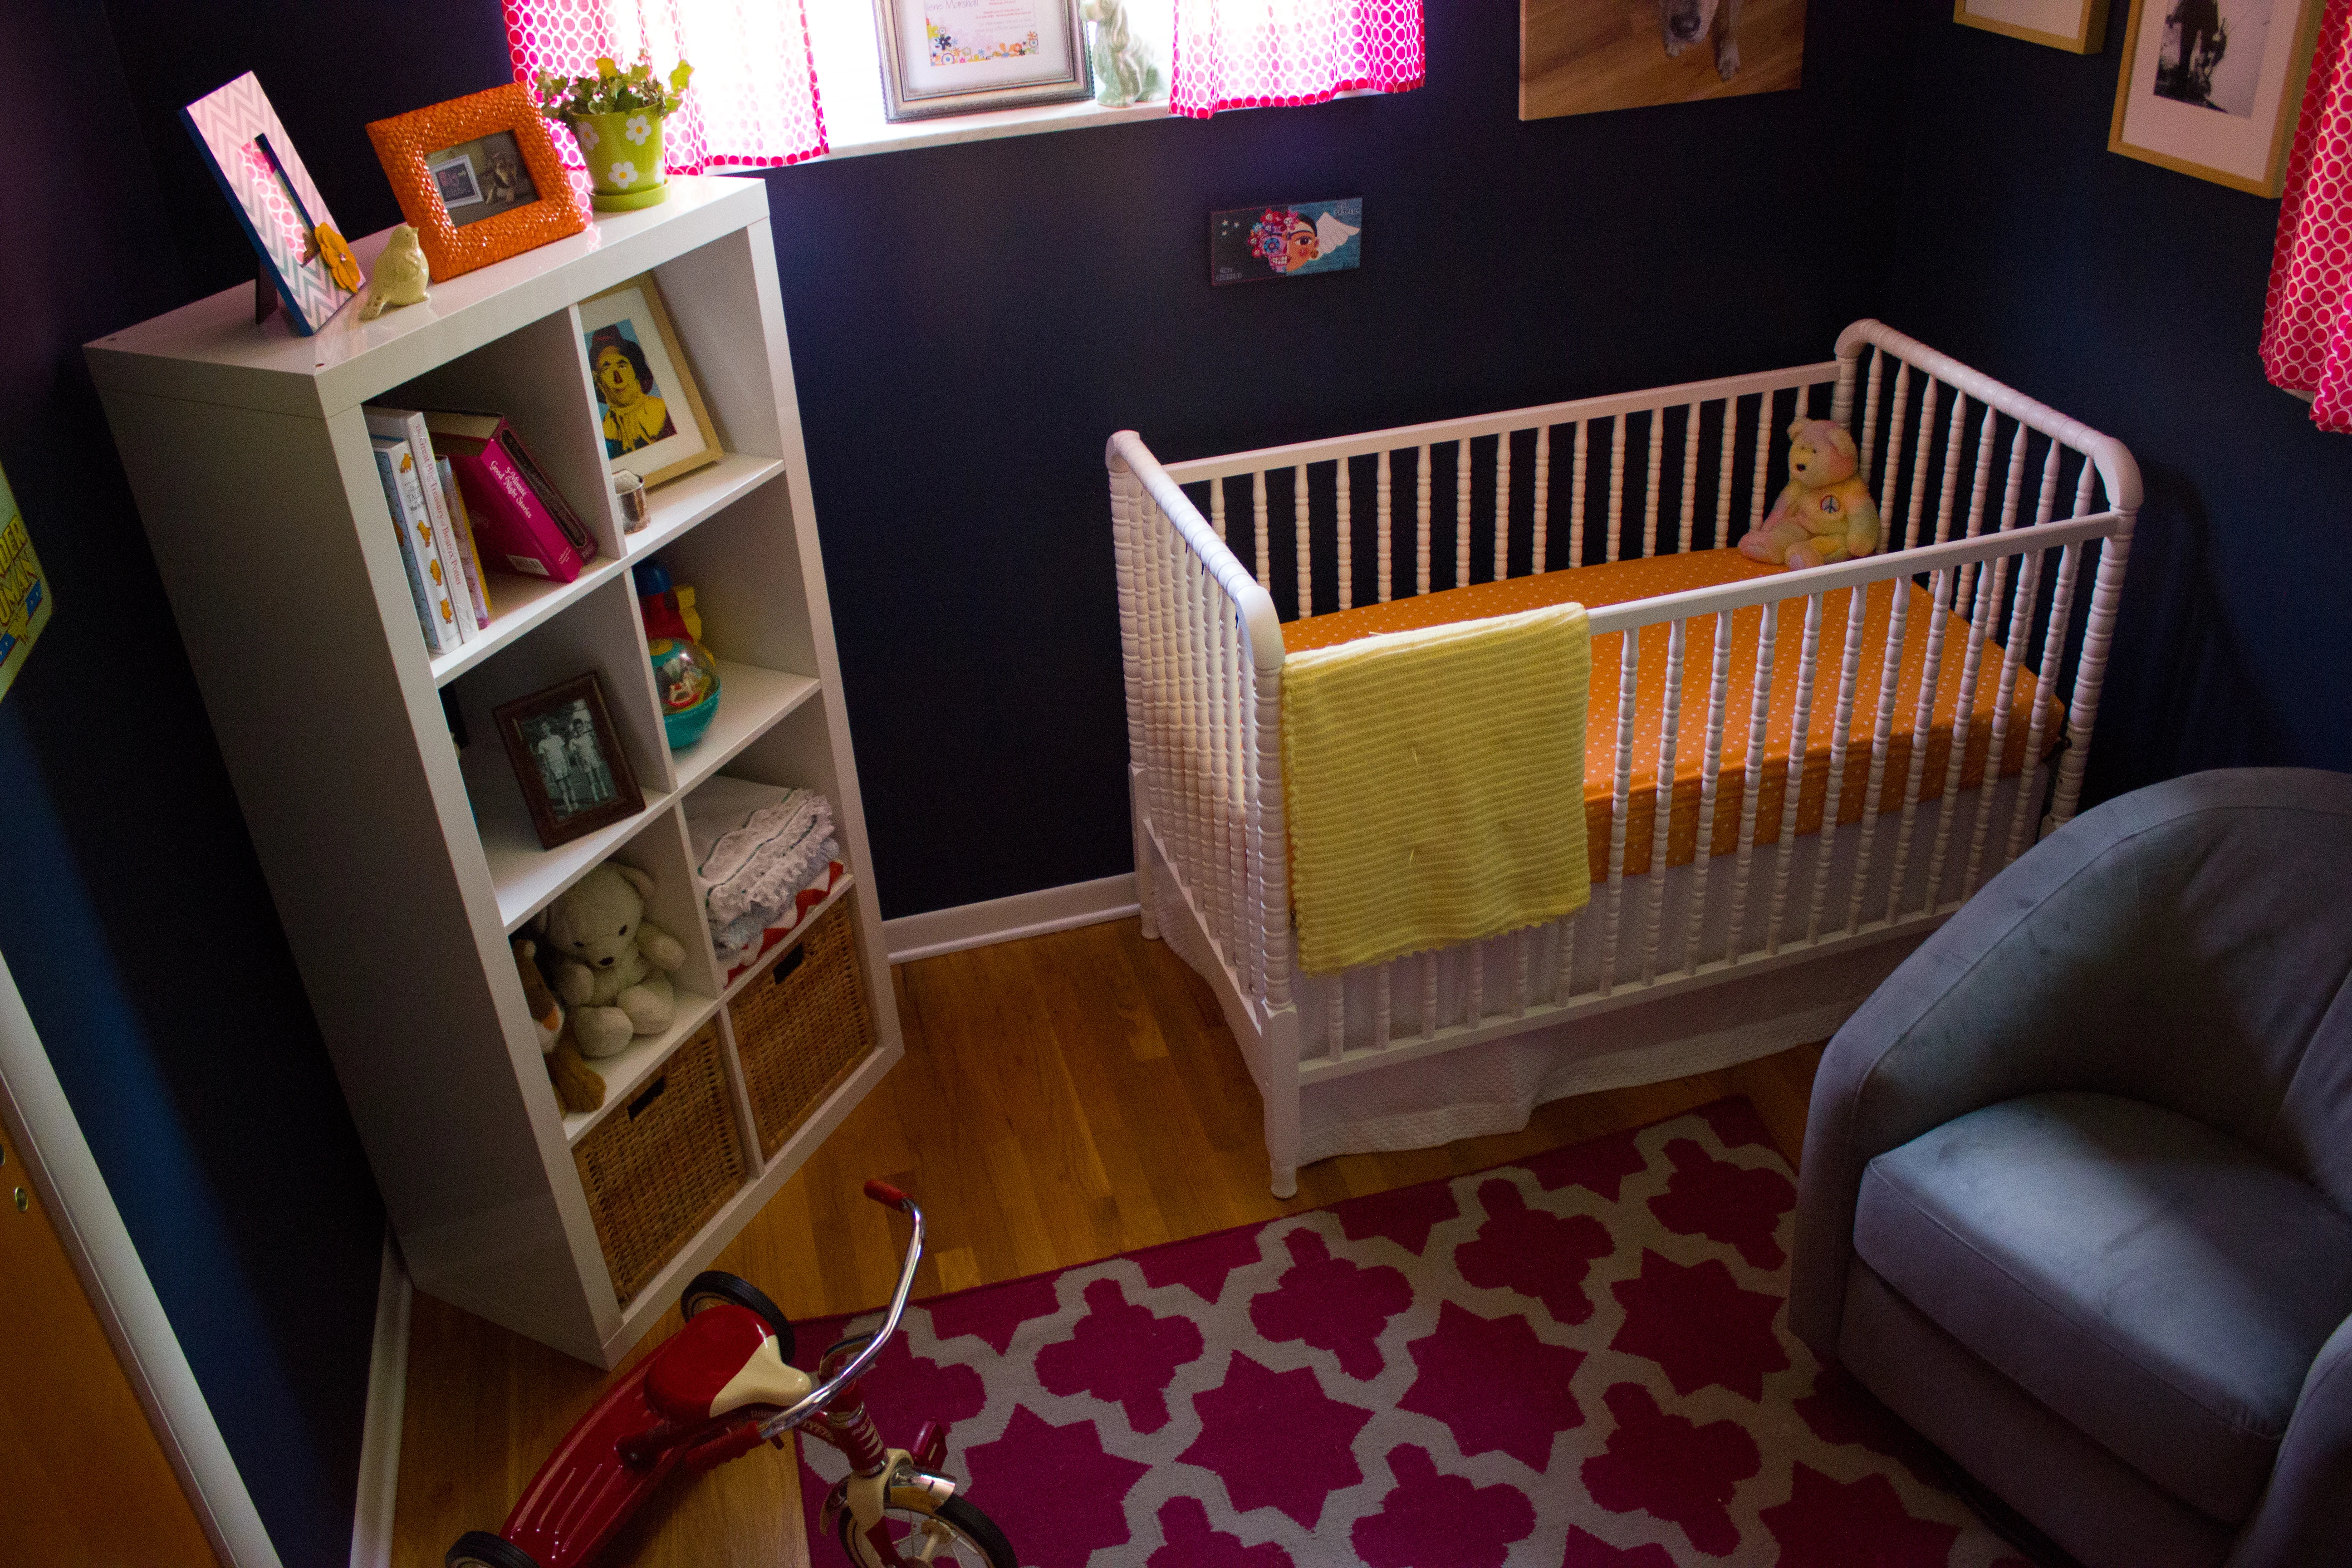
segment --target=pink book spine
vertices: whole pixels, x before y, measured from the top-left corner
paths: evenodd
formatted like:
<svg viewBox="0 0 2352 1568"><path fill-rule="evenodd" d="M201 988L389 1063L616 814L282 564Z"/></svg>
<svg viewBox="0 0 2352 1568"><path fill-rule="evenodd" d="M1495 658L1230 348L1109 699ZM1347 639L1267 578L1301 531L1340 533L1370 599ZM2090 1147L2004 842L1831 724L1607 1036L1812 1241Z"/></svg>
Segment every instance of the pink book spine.
<svg viewBox="0 0 2352 1568"><path fill-rule="evenodd" d="M499 563L515 570L564 583L576 579L584 563L507 455L495 442L443 440L441 448L451 459L475 526L478 544Z"/></svg>

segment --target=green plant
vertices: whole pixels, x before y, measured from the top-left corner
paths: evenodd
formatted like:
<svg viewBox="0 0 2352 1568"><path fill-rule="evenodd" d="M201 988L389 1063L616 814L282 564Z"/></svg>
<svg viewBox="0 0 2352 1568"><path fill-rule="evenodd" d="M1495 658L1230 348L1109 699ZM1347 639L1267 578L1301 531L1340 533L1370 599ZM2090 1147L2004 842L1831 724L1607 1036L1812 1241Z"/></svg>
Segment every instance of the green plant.
<svg viewBox="0 0 2352 1568"><path fill-rule="evenodd" d="M648 56L641 56L636 64L625 69L609 58L598 58L594 74L566 76L551 72L539 72L534 83L536 102L546 118L561 120L578 115L648 110L666 117L680 108L693 68L682 59L665 79L656 77Z"/></svg>

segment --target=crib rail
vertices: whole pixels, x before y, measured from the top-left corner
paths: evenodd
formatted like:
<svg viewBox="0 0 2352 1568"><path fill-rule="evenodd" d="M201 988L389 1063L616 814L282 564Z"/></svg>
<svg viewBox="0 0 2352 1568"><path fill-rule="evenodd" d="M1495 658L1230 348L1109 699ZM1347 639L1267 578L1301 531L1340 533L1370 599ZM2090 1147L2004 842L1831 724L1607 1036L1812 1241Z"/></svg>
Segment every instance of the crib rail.
<svg viewBox="0 0 2352 1568"><path fill-rule="evenodd" d="M1135 796L1136 862L1149 930L1153 867L1167 868L1274 1054L1253 1062L1263 1084L1339 1074L1489 1037L1564 1010L1594 1008L1933 924L2077 804L2139 491L2138 472L2122 445L1874 321L1849 327L1832 363L1162 466L1132 431L1108 444ZM1758 522L1781 481L1788 421L1829 416L1850 427L1887 531L1880 555L1591 610L1596 687L1613 656L1618 674L1606 845L1596 844L1592 903L1568 921L1333 976L1293 975L1280 740L1284 620L1482 581L1727 545ZM1664 710L1653 732L1635 699L1643 667L1664 669ZM1786 726L1786 758L1767 759L1767 731ZM1675 783L1696 758L1696 802ZM1937 752L1939 698L1953 714ZM1269 1149L1282 1145L1269 1093Z"/></svg>

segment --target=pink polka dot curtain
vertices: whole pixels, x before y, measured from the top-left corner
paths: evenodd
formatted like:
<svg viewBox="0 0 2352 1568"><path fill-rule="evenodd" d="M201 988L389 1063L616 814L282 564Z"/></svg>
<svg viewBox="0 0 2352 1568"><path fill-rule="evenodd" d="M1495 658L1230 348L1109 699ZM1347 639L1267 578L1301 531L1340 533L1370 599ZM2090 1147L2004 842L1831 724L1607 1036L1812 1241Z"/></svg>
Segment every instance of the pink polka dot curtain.
<svg viewBox="0 0 2352 1568"><path fill-rule="evenodd" d="M600 56L628 63L647 50L662 73L681 58L696 68L685 105L665 128L665 163L668 173L696 174L715 163L773 166L793 163L827 152L824 118L802 0L503 0L509 41L518 79L527 82L541 69L569 74L591 71ZM578 167L581 159L570 137L559 131L554 139L568 165Z"/></svg>
<svg viewBox="0 0 2352 1568"><path fill-rule="evenodd" d="M1423 0L1176 0L1170 105L1176 113L1199 119L1229 108L1319 103L1346 90L1406 91L1422 85L1426 72Z"/></svg>
<svg viewBox="0 0 2352 1568"><path fill-rule="evenodd" d="M2265 310L2261 354L2268 378L2280 388L2314 395L2313 419L2322 429L2352 434L2352 0L2327 0L2289 167Z"/></svg>

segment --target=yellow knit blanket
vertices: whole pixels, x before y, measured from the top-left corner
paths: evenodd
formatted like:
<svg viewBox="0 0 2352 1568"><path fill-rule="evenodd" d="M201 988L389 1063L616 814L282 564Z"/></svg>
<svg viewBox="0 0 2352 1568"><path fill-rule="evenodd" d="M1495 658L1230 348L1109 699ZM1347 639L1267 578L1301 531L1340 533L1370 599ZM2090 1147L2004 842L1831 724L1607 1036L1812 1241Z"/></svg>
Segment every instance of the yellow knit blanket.
<svg viewBox="0 0 2352 1568"><path fill-rule="evenodd" d="M1584 607L1570 604L1484 620L1377 636L1291 656L1284 664L1283 747L1300 967L1325 973L1557 919L1584 906L1591 895L1582 782L1590 641Z"/></svg>

